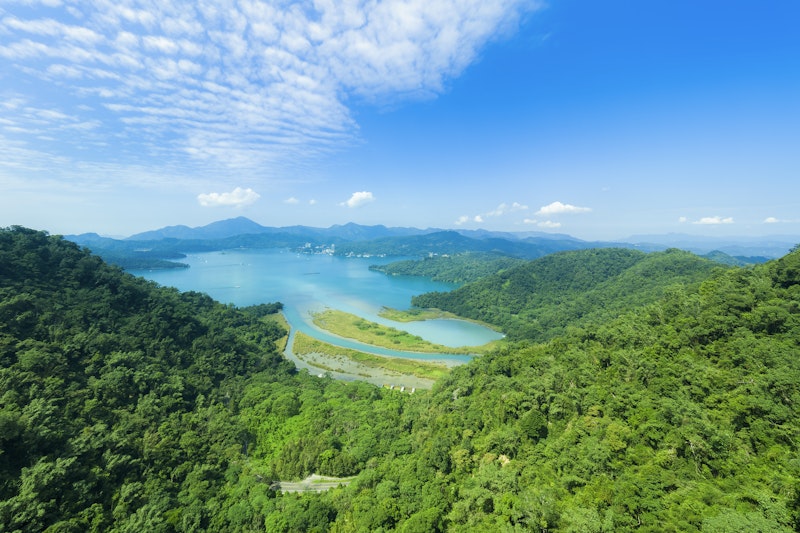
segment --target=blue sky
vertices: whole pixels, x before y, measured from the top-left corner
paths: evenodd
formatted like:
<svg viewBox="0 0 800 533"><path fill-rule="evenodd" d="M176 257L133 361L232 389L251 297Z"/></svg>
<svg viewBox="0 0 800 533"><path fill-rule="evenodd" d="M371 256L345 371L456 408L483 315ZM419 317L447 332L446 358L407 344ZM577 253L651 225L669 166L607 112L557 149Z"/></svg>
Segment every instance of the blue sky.
<svg viewBox="0 0 800 533"><path fill-rule="evenodd" d="M800 6L795 0L765 2L662 0L646 2L603 1L429 0L276 2L223 0L186 2L137 0L0 0L0 226L19 224L56 233L128 234L173 224L198 225L242 215L268 226L356 223L401 226L556 232L589 239L615 239L635 234L675 232L708 235L800 235Z"/></svg>

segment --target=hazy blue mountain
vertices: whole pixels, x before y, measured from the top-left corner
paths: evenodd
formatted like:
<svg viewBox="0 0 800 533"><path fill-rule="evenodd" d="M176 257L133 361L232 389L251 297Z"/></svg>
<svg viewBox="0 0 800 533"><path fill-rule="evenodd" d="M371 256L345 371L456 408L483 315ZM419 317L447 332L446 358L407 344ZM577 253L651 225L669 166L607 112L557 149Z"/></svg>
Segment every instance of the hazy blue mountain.
<svg viewBox="0 0 800 533"><path fill-rule="evenodd" d="M158 240L166 238L191 238L196 234L197 228L191 228L185 225L176 225L174 226L169 226L156 230L147 231L128 237L128 240Z"/></svg>
<svg viewBox="0 0 800 533"><path fill-rule="evenodd" d="M101 236L95 233L86 233L78 235L68 235L63 238L89 249L108 263L114 264L125 269L146 269L187 268L186 264L175 261L185 257L184 250L166 243L178 241L165 239L158 241L132 241Z"/></svg>
<svg viewBox="0 0 800 533"><path fill-rule="evenodd" d="M770 260L770 258L762 256L732 256L724 252L718 250L714 250L706 254L702 254L703 257L722 264L733 266L746 266L748 265L764 263Z"/></svg>
<svg viewBox="0 0 800 533"><path fill-rule="evenodd" d="M281 234L300 236L313 240L319 238L353 241L358 240L366 240L386 237L424 234L440 230L425 230L414 228L389 228L382 225L366 226L353 223L349 223L342 225L334 225L328 228L318 228L300 225L284 227L273 227L263 226L243 216L214 222L204 226L192 228L184 225L169 226L162 228L133 235L127 238L132 241L143 241L167 239L198 240L224 239L240 235Z"/></svg>
<svg viewBox="0 0 800 533"><path fill-rule="evenodd" d="M623 240L636 245L638 249L648 250L655 246L662 246L678 248L700 254L705 254L717 250L732 256L760 256L768 258L776 258L785 255L792 247L800 242L800 236L784 235L778 235L759 237L714 237L672 233L661 235L633 235Z"/></svg>
<svg viewBox="0 0 800 533"><path fill-rule="evenodd" d="M353 241L362 241L389 237L418 235L442 231L438 229L422 229L407 227L387 227L383 225L364 226L352 222L342 225L337 224L326 228L318 228L306 226L294 226L274 228L275 231L291 235L302 235L307 237L311 240L317 239L321 241L326 240L330 242Z"/></svg>
<svg viewBox="0 0 800 533"><path fill-rule="evenodd" d="M443 230L434 228L388 227L381 225L368 226L352 223L321 228L298 225L283 227L263 226L245 217L237 217L194 228L183 225L170 226L130 236L126 239L115 239L92 233L69 236L65 238L90 249L107 260L124 267L152 264L155 269L166 265L161 260L179 259L186 253L241 248L299 248L311 243L313 247L336 245L336 254L377 255L420 257L432 254L455 254L467 252L486 252L528 259L535 259L558 251L614 247L633 248L645 252L662 251L669 247L679 248L700 255L714 253L710 258L725 264L751 264L783 255L800 241L800 237L776 236L762 239L705 237L681 234L653 235L635 235L621 242L585 241L568 235L537 232L501 232L485 230Z"/></svg>
<svg viewBox="0 0 800 533"><path fill-rule="evenodd" d="M555 233L550 233L534 231L514 232L492 231L482 229L468 230L461 230L456 230L458 233L467 237L479 239L494 238L498 238L512 240L525 240L531 238L537 239L558 240L585 242L580 239L571 236L567 234Z"/></svg>
<svg viewBox="0 0 800 533"><path fill-rule="evenodd" d="M125 239L115 239L102 237L94 233L66 236L68 240L89 248L107 261L126 268L159 268L185 266L178 263L169 263L162 260L183 258L184 254L238 248L300 248L308 244L315 246L339 245L343 243L398 236L416 235L437 230L424 230L413 228L388 228L382 225L364 226L352 223L324 228L316 228L304 226L294 226L279 228L262 226L244 217L238 217L195 228L184 226L171 226L134 235Z"/></svg>
<svg viewBox="0 0 800 533"><path fill-rule="evenodd" d="M217 221L204 226L192 228L184 225L169 226L159 229L141 233L130 236L128 240L136 241L159 240L168 238L177 239L220 239L241 234L260 233L264 232L267 228L245 217L236 217L236 218Z"/></svg>
<svg viewBox="0 0 800 533"><path fill-rule="evenodd" d="M64 236L67 240L71 241L83 246L88 246L93 243L110 243L116 240L116 239L108 237L103 237L96 233L85 233L77 235L70 235Z"/></svg>
<svg viewBox="0 0 800 533"><path fill-rule="evenodd" d="M487 252L529 259L541 257L555 251L579 249L595 246L575 239L567 240L537 239L529 238L524 241L506 239L494 237L480 238L470 238L456 231L440 231L421 235L398 237L390 237L365 241L344 243L336 246L338 255L363 254L397 256L421 256L431 254L455 254L467 252Z"/></svg>
<svg viewBox="0 0 800 533"><path fill-rule="evenodd" d="M352 241L356 241L390 237L420 235L433 232L442 231L437 229L421 229L405 227L396 227L390 228L382 225L366 226L352 223L341 225L336 225L332 226L326 230L325 234L347 240Z"/></svg>

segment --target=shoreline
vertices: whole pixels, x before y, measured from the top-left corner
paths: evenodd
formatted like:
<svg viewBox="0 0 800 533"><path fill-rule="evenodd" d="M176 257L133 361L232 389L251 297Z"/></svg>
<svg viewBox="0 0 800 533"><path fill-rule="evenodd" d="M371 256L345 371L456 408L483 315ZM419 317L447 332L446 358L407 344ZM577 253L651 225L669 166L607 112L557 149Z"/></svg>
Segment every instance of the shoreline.
<svg viewBox="0 0 800 533"><path fill-rule="evenodd" d="M337 357L317 352L308 354L299 355L294 353L293 348L296 330L291 328L283 353L284 357L293 362L298 370L304 370L321 378L326 376L343 381L364 381L378 386L396 389L405 388L410 392L414 390L430 390L437 380L418 377L410 374L406 374L383 368L371 367L347 358L343 356ZM450 368L463 364L462 362L442 359L434 362Z"/></svg>
<svg viewBox="0 0 800 533"><path fill-rule="evenodd" d="M450 320L467 322L473 324L489 329L500 334L505 338L503 331L498 327L488 323L475 319L460 316L453 313L436 308L412 308L404 310L383 306L377 315L383 318L400 323L415 322L423 322L429 320Z"/></svg>
<svg viewBox="0 0 800 533"><path fill-rule="evenodd" d="M334 309L327 308L322 311L311 313L312 323L318 329L342 339L363 344L367 347L379 348L412 354L454 356L460 355L470 357L480 355L496 347L497 342L501 339L477 346L461 346L455 347L438 344L428 341L417 335L389 326L384 325L347 312ZM388 342L394 338L397 342Z"/></svg>

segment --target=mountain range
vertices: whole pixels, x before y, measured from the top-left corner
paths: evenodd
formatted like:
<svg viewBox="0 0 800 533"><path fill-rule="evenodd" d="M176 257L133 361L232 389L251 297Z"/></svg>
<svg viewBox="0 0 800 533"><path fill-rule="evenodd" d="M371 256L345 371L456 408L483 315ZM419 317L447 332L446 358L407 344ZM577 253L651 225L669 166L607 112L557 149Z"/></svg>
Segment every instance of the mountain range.
<svg viewBox="0 0 800 533"><path fill-rule="evenodd" d="M283 234L318 238L352 240L364 240L392 236L402 236L422 234L440 230L422 230L414 228L388 228L382 225L366 226L350 223L342 225L334 225L328 228L317 228L306 226L271 227L263 226L245 217L238 217L210 223L204 226L192 228L184 225L170 226L133 235L125 239L132 241L149 241L167 239L194 240L204 240L223 239L241 235Z"/></svg>
<svg viewBox="0 0 800 533"><path fill-rule="evenodd" d="M124 239L103 237L95 233L65 236L69 240L87 247L105 259L126 268L160 268L183 265L171 261L191 252L203 252L236 248L303 248L312 250L333 245L336 255L378 255L419 257L434 254L455 254L469 252L488 252L527 259L535 259L557 251L614 247L632 248L647 252L679 248L698 254L713 254L715 260L731 264L759 263L785 254L800 240L800 236L773 236L756 239L700 237L681 234L632 236L621 241L586 241L568 235L537 232L502 232L483 230L446 230L438 228L388 227L381 225L362 225L351 223L323 228L304 226L269 227L261 225L245 217L236 217L193 228L183 225L171 226L132 235Z"/></svg>

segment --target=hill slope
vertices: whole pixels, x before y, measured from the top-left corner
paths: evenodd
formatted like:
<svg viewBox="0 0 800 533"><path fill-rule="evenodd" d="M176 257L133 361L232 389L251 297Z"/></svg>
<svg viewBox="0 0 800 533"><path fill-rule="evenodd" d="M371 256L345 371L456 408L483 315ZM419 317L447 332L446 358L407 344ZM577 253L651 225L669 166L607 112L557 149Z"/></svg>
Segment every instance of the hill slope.
<svg viewBox="0 0 800 533"><path fill-rule="evenodd" d="M286 333L269 315L281 306L274 304L236 310L197 293L180 293L126 274L64 240L19 227L0 230L0 532L224 531L282 530L267 524L289 523L297 532L317 528L335 516L327 507L286 517L269 480L302 478L312 471L336 476L356 474L373 456L385 454L401 428L396 417L400 398L368 385L340 383L299 373L278 353L274 342Z"/></svg>
<svg viewBox="0 0 800 533"><path fill-rule="evenodd" d="M430 293L417 296L411 301L416 307L437 308L498 326L512 339L546 340L562 333L569 327L574 327L613 317L632 307L655 301L670 284L696 282L706 278L719 264L676 249L648 254L634 250L610 248L584 250L556 253L484 278L448 293Z"/></svg>
<svg viewBox="0 0 800 533"><path fill-rule="evenodd" d="M695 290L675 286L660 300L589 331L574 331L546 344L512 347L458 368L442 381L414 418L412 452L380 465L354 498L348 518L374 517L371 527L403 530L625 532L629 531L790 532L800 527L800 422L800 250L786 257L751 270L737 269L718 273ZM398 497L388 509L379 507L387 493Z"/></svg>
<svg viewBox="0 0 800 533"><path fill-rule="evenodd" d="M371 265L370 270L378 271L392 276L414 276L427 277L435 281L460 284L474 281L500 271L524 263L523 259L496 254L476 252L467 252L451 256L438 256L428 257L421 260L408 260L398 261L383 265Z"/></svg>

